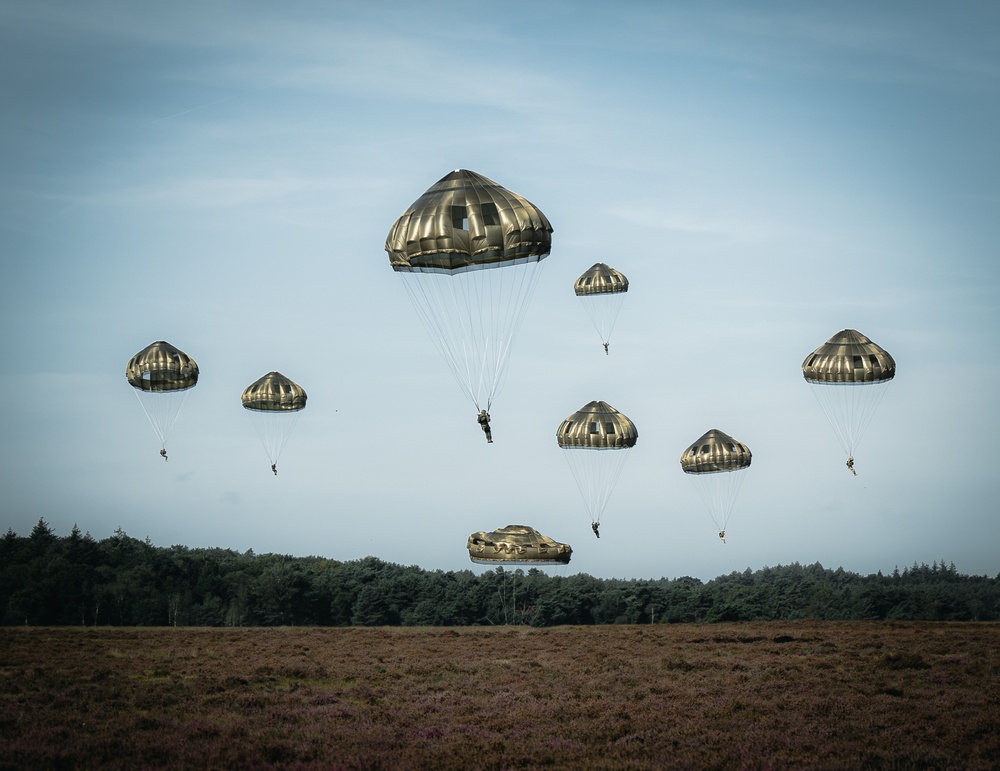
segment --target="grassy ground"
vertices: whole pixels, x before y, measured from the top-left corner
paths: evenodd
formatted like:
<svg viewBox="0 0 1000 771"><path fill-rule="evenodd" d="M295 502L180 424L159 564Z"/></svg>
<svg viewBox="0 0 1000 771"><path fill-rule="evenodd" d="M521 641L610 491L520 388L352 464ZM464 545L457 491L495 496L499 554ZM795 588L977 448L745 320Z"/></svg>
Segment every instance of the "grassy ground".
<svg viewBox="0 0 1000 771"><path fill-rule="evenodd" d="M782 623L597 627L176 629L170 628L0 628L0 768L100 767L105 768L205 767L394 768L820 768L1000 768L1000 625L925 623Z"/></svg>

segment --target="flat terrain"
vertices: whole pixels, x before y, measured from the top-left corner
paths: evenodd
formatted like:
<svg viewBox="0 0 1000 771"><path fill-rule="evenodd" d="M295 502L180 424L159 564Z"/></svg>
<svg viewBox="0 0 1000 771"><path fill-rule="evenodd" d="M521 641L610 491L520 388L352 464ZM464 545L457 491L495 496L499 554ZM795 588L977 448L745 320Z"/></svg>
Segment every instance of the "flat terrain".
<svg viewBox="0 0 1000 771"><path fill-rule="evenodd" d="M298 767L303 768L709 768L1000 768L1000 624L972 623L777 622L773 623L644 626L419 628L0 628L0 768Z"/></svg>

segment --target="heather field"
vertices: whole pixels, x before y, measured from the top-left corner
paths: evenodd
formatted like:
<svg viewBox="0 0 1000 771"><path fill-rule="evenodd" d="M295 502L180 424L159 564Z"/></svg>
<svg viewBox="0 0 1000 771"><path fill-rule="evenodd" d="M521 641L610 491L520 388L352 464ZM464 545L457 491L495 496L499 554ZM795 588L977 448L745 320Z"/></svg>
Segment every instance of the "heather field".
<svg viewBox="0 0 1000 771"><path fill-rule="evenodd" d="M630 626L404 628L0 628L0 768L68 767L135 768L532 768L1000 768L1000 626L991 623L771 622L767 623Z"/></svg>

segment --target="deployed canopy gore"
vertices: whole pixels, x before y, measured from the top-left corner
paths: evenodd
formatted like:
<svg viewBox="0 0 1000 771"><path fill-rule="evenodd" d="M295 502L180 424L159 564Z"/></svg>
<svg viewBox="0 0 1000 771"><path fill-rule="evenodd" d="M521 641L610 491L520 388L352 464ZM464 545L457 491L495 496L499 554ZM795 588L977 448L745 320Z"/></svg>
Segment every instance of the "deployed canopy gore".
<svg viewBox="0 0 1000 771"><path fill-rule="evenodd" d="M625 295L629 287L628 279L620 272L603 263L596 263L579 277L574 284L574 293L578 296L601 339L606 351Z"/></svg>
<svg viewBox="0 0 1000 771"><path fill-rule="evenodd" d="M590 514L592 524L599 524L616 483L623 469L628 456L628 452L637 442L638 433L635 425L630 419L603 401L592 401L565 419L557 429L556 436L559 447L567 451L565 456Z"/></svg>
<svg viewBox="0 0 1000 771"><path fill-rule="evenodd" d="M434 184L395 221L384 244L391 266L401 277L415 309L437 348L478 413L482 408L488 411L503 385L512 348L546 256L550 253L552 228L544 214L528 201L473 171L456 170Z"/></svg>
<svg viewBox="0 0 1000 771"><path fill-rule="evenodd" d="M727 434L717 429L711 429L686 448L680 458L680 464L683 471L690 475L697 491L723 541L731 513L745 477L745 472L751 464L752 454L748 447Z"/></svg>
<svg viewBox="0 0 1000 771"><path fill-rule="evenodd" d="M166 448L178 417L192 388L198 383L199 367L191 357L166 341L156 341L137 353L128 361L125 371L127 380L133 387L140 404L161 444L161 454L166 460Z"/></svg>
<svg viewBox="0 0 1000 771"><path fill-rule="evenodd" d="M572 548L567 544L556 542L551 538L543 535L533 528L525 525L510 525L491 532L480 531L470 535L467 542L470 559L474 562L485 564L526 564L535 565L548 563L565 564L571 560Z"/></svg>
<svg viewBox="0 0 1000 771"><path fill-rule="evenodd" d="M276 464L297 422L299 414L306 406L307 394L300 385L278 372L272 371L245 388L241 397L243 407L247 410L253 427L261 442L276 474Z"/></svg>
<svg viewBox="0 0 1000 771"><path fill-rule="evenodd" d="M853 455L875 413L889 383L895 377L896 365L892 355L864 335L851 328L839 332L806 357L802 365L803 378L807 381L848 456L848 464L853 472Z"/></svg>

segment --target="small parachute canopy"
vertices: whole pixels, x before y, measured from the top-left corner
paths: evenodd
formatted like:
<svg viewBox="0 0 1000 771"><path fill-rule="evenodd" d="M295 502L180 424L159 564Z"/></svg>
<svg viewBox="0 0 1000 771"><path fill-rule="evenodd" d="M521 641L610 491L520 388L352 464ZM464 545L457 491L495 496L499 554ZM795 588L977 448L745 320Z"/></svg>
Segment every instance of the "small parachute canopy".
<svg viewBox="0 0 1000 771"><path fill-rule="evenodd" d="M477 532L470 535L467 544L470 558L474 563L489 564L566 564L571 560L572 548L567 544L561 543L541 534L533 528L525 525L509 525L492 532Z"/></svg>
<svg viewBox="0 0 1000 771"><path fill-rule="evenodd" d="M734 471L750 467L752 455L747 446L737 441L727 434L717 429L712 429L703 435L684 451L680 459L681 467L685 473L694 474L714 473Z"/></svg>
<svg viewBox="0 0 1000 771"><path fill-rule="evenodd" d="M244 389L241 399L244 408L252 411L273 412L286 412L302 410L306 407L307 394L298 384L276 371L271 371Z"/></svg>
<svg viewBox="0 0 1000 771"><path fill-rule="evenodd" d="M628 291L629 285L628 279L620 272L603 263L596 263L579 277L574 284L574 291L577 296L582 296L624 293Z"/></svg>
<svg viewBox="0 0 1000 771"><path fill-rule="evenodd" d="M192 389L198 383L199 367L189 355L165 341L156 341L134 355L128 362L125 369L125 375L161 444L160 456L167 460L166 447L174 428L177 419Z"/></svg>
<svg viewBox="0 0 1000 771"><path fill-rule="evenodd" d="M604 450L631 448L636 444L638 433L634 423L628 418L603 401L592 401L565 419L558 428L556 435L559 446L564 449L575 448Z"/></svg>
<svg viewBox="0 0 1000 771"><path fill-rule="evenodd" d="M185 390L196 385L199 375L198 365L190 356L166 341L157 341L138 352L127 363L125 372L128 382L136 389L149 392L164 392Z"/></svg>
<svg viewBox="0 0 1000 771"><path fill-rule="evenodd" d="M407 272L439 272L452 273L540 261L550 253L552 227L545 215L529 201L476 172L459 169L448 174L423 193L395 222L388 235L385 245L393 270Z"/></svg>
<svg viewBox="0 0 1000 771"><path fill-rule="evenodd" d="M896 366L894 359L888 352L856 330L846 329L839 332L803 360L802 372L848 457L848 468L856 475L853 456L884 395L887 386L895 376Z"/></svg>
<svg viewBox="0 0 1000 771"><path fill-rule="evenodd" d="M269 460L273 473L277 475L276 464L295 427L299 416L306 405L307 395L303 388L279 372L271 371L244 389L241 400Z"/></svg>
<svg viewBox="0 0 1000 771"><path fill-rule="evenodd" d="M603 401L592 401L565 419L557 429L556 436L559 447L565 450L565 457L590 514L592 525L599 525L613 490L622 472L631 448L636 444L638 433L634 422Z"/></svg>
<svg viewBox="0 0 1000 771"><path fill-rule="evenodd" d="M837 333L805 359L802 366L803 378L812 383L838 383L851 384L872 383L891 380L895 375L895 362L891 355L864 335L852 329L846 329Z"/></svg>
<svg viewBox="0 0 1000 771"><path fill-rule="evenodd" d="M720 539L725 543L725 534L730 516L752 458L751 452L747 446L718 429L711 429L684 450L679 462L683 471L691 476L697 492L716 527Z"/></svg>
<svg viewBox="0 0 1000 771"><path fill-rule="evenodd" d="M620 272L603 263L596 263L575 281L574 290L596 330L607 353L612 333L629 285L628 279Z"/></svg>

